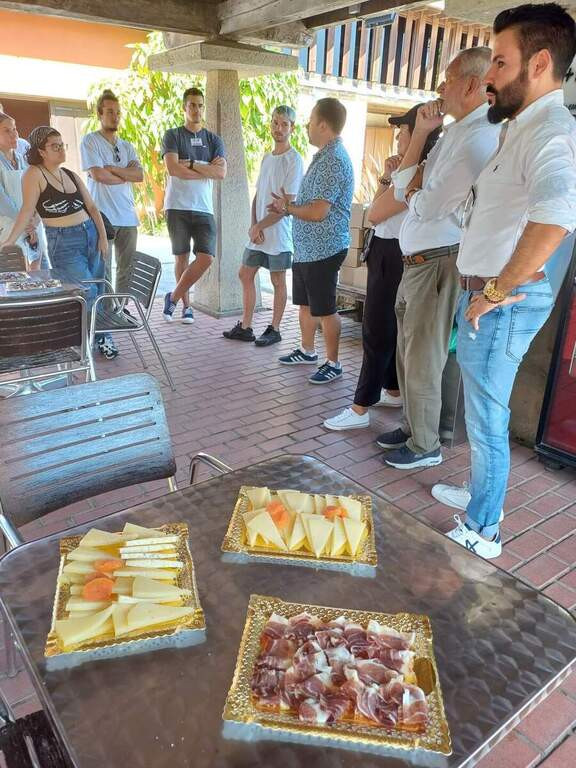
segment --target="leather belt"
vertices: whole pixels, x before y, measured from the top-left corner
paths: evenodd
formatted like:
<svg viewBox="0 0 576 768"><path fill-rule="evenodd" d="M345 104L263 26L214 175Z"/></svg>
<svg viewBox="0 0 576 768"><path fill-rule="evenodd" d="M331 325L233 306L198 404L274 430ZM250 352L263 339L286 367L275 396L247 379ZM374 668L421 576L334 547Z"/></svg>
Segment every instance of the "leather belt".
<svg viewBox="0 0 576 768"><path fill-rule="evenodd" d="M441 257L457 255L459 247L458 243L453 245L440 247L423 251L413 254L402 256L403 264L406 266L414 266L423 264L428 261Z"/></svg>
<svg viewBox="0 0 576 768"><path fill-rule="evenodd" d="M492 277L485 277L464 275L460 275L460 284L463 290L468 291L483 291L485 285ZM522 283L526 284L539 281L544 279L546 275L542 270L534 274Z"/></svg>

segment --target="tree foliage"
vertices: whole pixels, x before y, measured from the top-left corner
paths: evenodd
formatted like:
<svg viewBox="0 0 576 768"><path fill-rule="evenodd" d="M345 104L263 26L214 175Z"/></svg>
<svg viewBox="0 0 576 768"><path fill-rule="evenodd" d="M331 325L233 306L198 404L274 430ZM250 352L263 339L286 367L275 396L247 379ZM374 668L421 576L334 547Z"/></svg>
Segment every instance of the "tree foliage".
<svg viewBox="0 0 576 768"><path fill-rule="evenodd" d="M120 100L122 111L121 137L133 144L144 169L144 183L135 186L136 203L145 215L144 227L153 231L161 211L163 191L165 184L164 169L160 154L162 137L167 129L182 124L183 117L181 97L185 89L192 86L205 87L205 77L198 74L185 75L154 71L148 67L148 56L163 50L162 35L157 32L151 32L146 43L135 44L129 68L114 81L108 79L96 82L89 89L89 104L92 109L92 115L86 126L87 131L97 130L99 125L95 112L95 102L104 88L111 88ZM254 182L263 154L272 148L273 142L269 129L271 112L276 105L285 104L296 107L298 92L298 80L295 74L277 74L240 80L240 105L248 178ZM304 154L308 143L303 126L297 126L293 140L294 146Z"/></svg>

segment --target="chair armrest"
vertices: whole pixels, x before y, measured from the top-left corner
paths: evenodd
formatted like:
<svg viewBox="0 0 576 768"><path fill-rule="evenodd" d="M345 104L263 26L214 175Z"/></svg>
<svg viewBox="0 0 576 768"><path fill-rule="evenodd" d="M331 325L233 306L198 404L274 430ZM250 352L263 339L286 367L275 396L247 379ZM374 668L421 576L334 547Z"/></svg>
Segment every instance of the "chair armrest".
<svg viewBox="0 0 576 768"><path fill-rule="evenodd" d="M218 473L223 474L233 471L232 468L225 464L217 458L201 452L192 457L190 464L190 485L194 484L197 470L198 463L202 462L206 464L217 471Z"/></svg>
<svg viewBox="0 0 576 768"><path fill-rule="evenodd" d="M97 279L89 279L80 281L84 284L104 284L110 289L110 293L114 294L114 289L111 283L107 279L103 278ZM106 294L109 295L111 294Z"/></svg>

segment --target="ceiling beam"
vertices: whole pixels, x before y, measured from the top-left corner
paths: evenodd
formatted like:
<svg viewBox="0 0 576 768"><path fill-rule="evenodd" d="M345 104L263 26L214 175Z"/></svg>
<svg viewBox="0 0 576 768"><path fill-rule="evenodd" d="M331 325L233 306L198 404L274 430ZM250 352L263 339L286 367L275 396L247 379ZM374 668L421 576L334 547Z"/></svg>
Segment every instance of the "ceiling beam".
<svg viewBox="0 0 576 768"><path fill-rule="evenodd" d="M13 10L88 21L120 25L133 28L184 33L204 37L217 35L219 24L214 5L197 1L189 2L185 0L162 0L161 4L155 0L33 0L0 0L0 9Z"/></svg>
<svg viewBox="0 0 576 768"><path fill-rule="evenodd" d="M351 5L351 0L223 0L218 7L219 16L221 23L220 34L224 36L233 36L249 37L251 33L270 27L274 27L299 20L318 13L336 10Z"/></svg>
<svg viewBox="0 0 576 768"><path fill-rule="evenodd" d="M309 14L302 20L306 27L310 29L315 29L337 25L354 20L382 14L398 9L406 10L408 6L415 6L419 3L406 3L405 0L365 0L367 1L354 4L349 3L346 7L330 11L324 8L323 12L315 15ZM349 11L353 9L353 14Z"/></svg>

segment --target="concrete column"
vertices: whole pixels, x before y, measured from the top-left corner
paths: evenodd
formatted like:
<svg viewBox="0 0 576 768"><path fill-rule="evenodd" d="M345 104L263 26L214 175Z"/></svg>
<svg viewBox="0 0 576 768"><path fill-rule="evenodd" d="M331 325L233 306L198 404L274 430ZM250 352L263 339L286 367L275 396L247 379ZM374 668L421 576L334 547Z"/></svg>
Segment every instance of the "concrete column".
<svg viewBox="0 0 576 768"><path fill-rule="evenodd" d="M221 136L225 146L228 170L226 180L214 182L214 208L217 230L217 241L215 259L210 269L194 287L193 307L216 317L241 314L242 310L242 296L241 285L237 276L250 222L250 204L240 112L240 96L238 71L215 69L207 72L206 105L206 124L208 129ZM257 308L261 303L260 288L257 284Z"/></svg>

